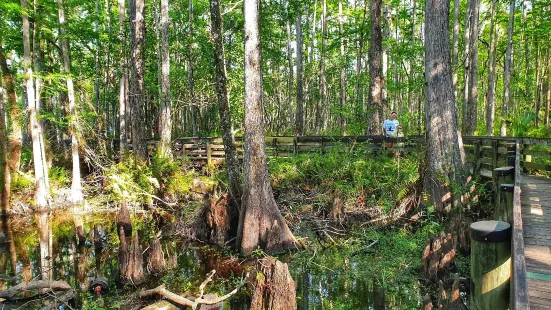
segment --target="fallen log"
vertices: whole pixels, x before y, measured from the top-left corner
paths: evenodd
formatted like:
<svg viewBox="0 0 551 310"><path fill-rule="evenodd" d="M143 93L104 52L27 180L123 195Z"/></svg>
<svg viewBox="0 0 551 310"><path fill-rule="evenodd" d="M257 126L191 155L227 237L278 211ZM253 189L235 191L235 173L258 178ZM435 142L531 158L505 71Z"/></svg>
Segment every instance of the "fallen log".
<svg viewBox="0 0 551 310"><path fill-rule="evenodd" d="M153 289L148 290L144 291L139 294L140 298L144 298L158 295L163 297L181 306L190 307L195 310L200 305L213 305L218 304L223 301L227 299L236 293L246 282L244 281L237 287L232 291L225 295L218 297L212 297L204 295L204 290L207 284L212 281L212 278L217 271L213 270L207 275L207 279L200 285L200 295L196 299L192 301L192 300L174 293L166 289L165 285L163 284ZM249 277L247 275L245 278Z"/></svg>
<svg viewBox="0 0 551 310"><path fill-rule="evenodd" d="M72 288L69 284L64 281L57 281L39 280L35 280L37 281L25 282L12 287L5 290L0 291L0 298L13 299L17 294L22 293L28 291L40 289L50 289L54 291L58 290L65 291L72 290Z"/></svg>

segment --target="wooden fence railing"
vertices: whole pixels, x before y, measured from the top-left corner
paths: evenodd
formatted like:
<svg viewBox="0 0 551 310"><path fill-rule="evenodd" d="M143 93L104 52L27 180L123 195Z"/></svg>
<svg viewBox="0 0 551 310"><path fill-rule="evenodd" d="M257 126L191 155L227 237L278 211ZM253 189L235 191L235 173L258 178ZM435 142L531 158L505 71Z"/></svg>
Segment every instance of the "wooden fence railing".
<svg viewBox="0 0 551 310"><path fill-rule="evenodd" d="M463 141L467 161L474 175L480 175L491 178L493 169L504 166L514 166L516 145L518 141L520 154L520 168L526 172L532 172L539 171L551 174L551 139L472 136L464 136ZM411 148L419 144L424 144L424 136L410 136L403 138L387 138L380 136L270 136L265 138L267 156L274 157L287 157L300 154L325 151L339 145L348 145L357 149L372 150L379 148L385 143L401 143L405 149ZM210 137L184 137L173 140L173 154L177 156L186 156L194 161L204 162L209 165L224 163L224 149L222 138ZM235 144L238 150L239 156L243 156L243 137L235 137ZM153 155L157 140L149 138L148 143L151 155ZM118 140L113 140L114 148L118 148Z"/></svg>
<svg viewBox="0 0 551 310"><path fill-rule="evenodd" d="M520 186L521 182L521 176L520 172L521 164L521 155L519 142L517 141L516 146L515 159L514 163L515 169L514 180L513 203L512 208L513 220L510 224L512 228L511 243L512 265L512 276L510 290L510 309L517 310L530 309L528 290L524 247L523 226L521 208L521 190Z"/></svg>

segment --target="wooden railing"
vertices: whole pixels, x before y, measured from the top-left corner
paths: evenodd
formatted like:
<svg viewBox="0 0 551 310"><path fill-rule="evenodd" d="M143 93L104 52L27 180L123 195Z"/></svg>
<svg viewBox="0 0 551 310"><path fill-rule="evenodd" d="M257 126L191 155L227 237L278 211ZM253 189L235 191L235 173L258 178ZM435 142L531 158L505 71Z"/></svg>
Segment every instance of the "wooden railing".
<svg viewBox="0 0 551 310"><path fill-rule="evenodd" d="M513 222L511 224L512 230L511 243L512 265L512 273L510 297L510 308L514 310L528 309L530 308L529 301L525 259L524 247L523 228L521 208L521 200L520 196L521 190L520 186L521 182L521 176L520 172L521 168L520 153L520 145L517 139L515 157L515 162L514 186L512 211L513 215Z"/></svg>
<svg viewBox="0 0 551 310"><path fill-rule="evenodd" d="M494 168L514 165L516 145L518 141L520 154L520 168L526 172L542 172L551 174L551 139L496 137L464 136L463 141L467 162L473 174L487 177L491 177ZM410 136L403 138L386 138L382 136L270 136L265 138L267 157L287 157L300 154L325 151L339 145L346 145L362 150L373 150L379 148L385 143L401 143L403 148L408 149L424 142L424 136ZM224 149L222 138L208 137L184 137L173 140L173 155L178 156L186 156L192 160L206 163L210 165L224 163ZM243 154L243 137L236 137L235 142L240 158ZM154 153L156 139L148 139L150 154ZM118 148L118 140L113 140L114 148Z"/></svg>

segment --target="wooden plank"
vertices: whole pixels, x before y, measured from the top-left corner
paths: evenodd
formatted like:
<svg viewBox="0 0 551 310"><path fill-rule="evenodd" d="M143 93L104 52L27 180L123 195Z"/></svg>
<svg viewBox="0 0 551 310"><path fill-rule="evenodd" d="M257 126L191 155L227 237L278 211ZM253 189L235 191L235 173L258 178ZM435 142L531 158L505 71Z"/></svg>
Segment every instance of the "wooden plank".
<svg viewBox="0 0 551 310"><path fill-rule="evenodd" d="M518 140L516 144L515 163L515 183L513 195L513 210L512 241L513 275L513 280L511 285L512 299L510 304L512 309L530 309L528 289L526 274L526 264L524 254L524 248L523 225L521 201L521 185L520 162L520 149Z"/></svg>

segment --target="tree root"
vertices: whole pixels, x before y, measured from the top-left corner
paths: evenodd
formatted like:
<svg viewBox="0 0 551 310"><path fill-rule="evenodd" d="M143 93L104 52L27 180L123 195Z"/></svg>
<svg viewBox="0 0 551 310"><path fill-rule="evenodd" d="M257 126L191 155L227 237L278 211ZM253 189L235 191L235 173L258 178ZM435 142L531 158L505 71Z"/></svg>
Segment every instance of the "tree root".
<svg viewBox="0 0 551 310"><path fill-rule="evenodd" d="M147 290L140 293L140 298L145 298L151 296L159 295L166 298L171 301L181 306L185 306L190 307L195 310L200 305L212 305L217 304L227 299L236 293L246 282L243 280L239 286L232 291L225 295L219 297L213 298L207 298L204 295L204 290L207 284L212 281L212 277L213 277L216 271L212 270L207 276L207 277L199 287L200 292L200 296L193 301L189 299L182 296L176 294L166 289L164 284L157 287L153 289Z"/></svg>

